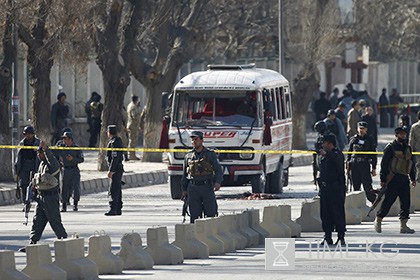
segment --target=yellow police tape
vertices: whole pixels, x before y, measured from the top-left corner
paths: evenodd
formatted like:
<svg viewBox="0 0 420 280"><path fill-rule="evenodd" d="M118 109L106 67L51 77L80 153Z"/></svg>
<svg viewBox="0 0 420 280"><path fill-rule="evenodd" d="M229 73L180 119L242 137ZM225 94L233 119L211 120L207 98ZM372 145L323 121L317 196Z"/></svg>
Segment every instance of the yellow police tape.
<svg viewBox="0 0 420 280"><path fill-rule="evenodd" d="M158 152L164 153L171 152L189 152L191 149L171 149L149 148L109 148L81 147L68 147L48 146L52 150L75 150L98 151L110 151L145 152L143 153ZM216 152L219 153L225 153L258 154L293 154L312 155L316 153L315 151L311 150L229 150L217 149ZM0 145L0 149L33 149L37 150L38 146L27 146L5 145ZM352 151L341 151L345 154L369 154L380 155L384 152L376 151L364 151L360 152ZM420 155L420 152L413 152L412 155Z"/></svg>

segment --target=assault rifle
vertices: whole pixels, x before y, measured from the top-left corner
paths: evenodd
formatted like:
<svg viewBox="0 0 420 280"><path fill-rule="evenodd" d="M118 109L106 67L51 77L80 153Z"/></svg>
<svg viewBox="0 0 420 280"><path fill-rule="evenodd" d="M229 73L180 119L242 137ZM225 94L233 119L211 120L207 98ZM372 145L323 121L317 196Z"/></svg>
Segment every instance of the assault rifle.
<svg viewBox="0 0 420 280"><path fill-rule="evenodd" d="M183 203L182 212L183 219L182 223L185 223L187 214L189 217L190 215L188 211L188 197L186 196L182 198Z"/></svg>
<svg viewBox="0 0 420 280"><path fill-rule="evenodd" d="M24 211L25 221L23 224L26 226L28 223L29 213L31 208L31 204L34 199L33 179L33 174L31 171L30 176L30 182L27 188L23 211Z"/></svg>
<svg viewBox="0 0 420 280"><path fill-rule="evenodd" d="M387 175L387 179L385 183L381 189L377 190L371 190L378 193L376 198L369 210L367 216L370 217L370 213L375 209L380 202L381 202L382 198L386 192L388 187L388 183L391 181L395 174L391 173Z"/></svg>

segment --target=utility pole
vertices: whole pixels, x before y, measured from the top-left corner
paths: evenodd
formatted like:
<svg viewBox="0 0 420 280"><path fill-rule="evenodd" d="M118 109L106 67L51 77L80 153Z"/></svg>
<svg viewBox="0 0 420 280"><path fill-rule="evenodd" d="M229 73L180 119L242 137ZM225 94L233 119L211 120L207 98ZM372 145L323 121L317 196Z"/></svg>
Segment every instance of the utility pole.
<svg viewBox="0 0 420 280"><path fill-rule="evenodd" d="M279 18L278 22L279 40L279 70L278 72L282 74L283 70L283 58L284 60L283 52L284 54L283 45L283 13L284 9L283 4L283 0L279 0L278 4Z"/></svg>

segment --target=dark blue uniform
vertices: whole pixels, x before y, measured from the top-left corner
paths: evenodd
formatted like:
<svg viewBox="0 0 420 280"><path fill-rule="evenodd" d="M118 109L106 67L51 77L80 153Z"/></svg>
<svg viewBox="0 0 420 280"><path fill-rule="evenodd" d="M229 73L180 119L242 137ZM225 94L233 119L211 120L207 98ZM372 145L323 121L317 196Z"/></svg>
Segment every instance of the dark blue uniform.
<svg viewBox="0 0 420 280"><path fill-rule="evenodd" d="M320 163L320 176L319 180L320 196L320 202L321 210L320 214L322 222L323 231L325 232L326 238L331 238L331 234L335 229L338 234L338 239L343 238L346 230L345 213L344 207L346 190L345 184L344 165L344 154L335 147L332 151L328 152L323 156L321 156Z"/></svg>
<svg viewBox="0 0 420 280"><path fill-rule="evenodd" d="M109 197L110 213L113 215L121 215L122 204L122 178L124 170L122 162L123 160L123 151L108 151L107 154L108 163L109 167L109 171L113 172L111 183L108 193ZM123 148L123 146L121 138L117 136L113 136L110 140L107 147L110 148Z"/></svg>
<svg viewBox="0 0 420 280"><path fill-rule="evenodd" d="M19 186L22 192L23 201L25 201L27 188L30 182L30 172L35 173L39 165L39 161L36 150L26 149L19 149L17 155L17 160L15 165L16 173L19 177ZM34 136L32 140L33 141L29 141L25 138L20 141L19 146L39 146L40 140Z"/></svg>
<svg viewBox="0 0 420 280"><path fill-rule="evenodd" d="M376 170L377 160L377 154L353 154L349 153L347 157L347 161L350 165L351 175L353 185L353 189L359 192L362 184L368 200L372 203L376 200L376 195L372 191L372 183L371 168ZM357 134L350 139L349 152L355 151L358 152L376 152L376 146L373 137L367 134L363 136Z"/></svg>
<svg viewBox="0 0 420 280"><path fill-rule="evenodd" d="M188 201L190 213L190 222L194 223L195 219L202 217L202 213L204 213L204 217L213 217L217 216L217 203L213 187L214 183L222 184L223 176L222 168L215 152L205 148L200 152L193 150L186 155L183 166L183 174L181 182L182 190L188 192Z"/></svg>

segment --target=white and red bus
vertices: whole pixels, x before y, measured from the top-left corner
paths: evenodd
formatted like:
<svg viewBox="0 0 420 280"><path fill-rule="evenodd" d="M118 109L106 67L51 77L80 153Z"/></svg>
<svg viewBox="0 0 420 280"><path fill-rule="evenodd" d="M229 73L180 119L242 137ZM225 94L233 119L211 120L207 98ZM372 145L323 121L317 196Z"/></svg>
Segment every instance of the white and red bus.
<svg viewBox="0 0 420 280"><path fill-rule="evenodd" d="M222 185L240 185L251 184L253 193L282 193L283 189L288 183L288 169L291 164L291 154L286 152L291 150L292 140L292 127L291 96L289 82L280 74L272 70L256 68L254 64L246 65L209 65L207 71L194 72L181 79L174 88L172 99L171 119L168 136L170 149L191 149L190 132L197 129L204 133L204 145L216 151L221 151L218 155L224 174ZM185 152L170 152L169 157L168 173L172 199L176 199L181 197L180 181L182 174L182 166ZM273 153L269 151L286 151L279 153ZM230 153L225 151L235 151Z"/></svg>

